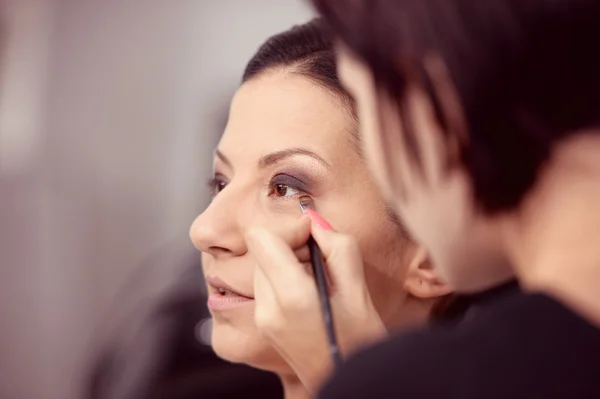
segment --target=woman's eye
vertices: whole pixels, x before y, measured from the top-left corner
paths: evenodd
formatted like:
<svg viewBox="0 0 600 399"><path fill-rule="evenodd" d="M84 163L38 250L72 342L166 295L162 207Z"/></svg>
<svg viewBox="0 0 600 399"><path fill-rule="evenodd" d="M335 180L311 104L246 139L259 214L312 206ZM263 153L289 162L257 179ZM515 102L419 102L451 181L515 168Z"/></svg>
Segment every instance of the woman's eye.
<svg viewBox="0 0 600 399"><path fill-rule="evenodd" d="M219 193L227 186L227 182L222 179L223 178L217 177L211 178L208 184L210 189L213 196L215 196Z"/></svg>
<svg viewBox="0 0 600 399"><path fill-rule="evenodd" d="M222 191L226 186L226 183L221 181L217 181L215 184L214 188L217 193Z"/></svg>
<svg viewBox="0 0 600 399"><path fill-rule="evenodd" d="M290 197L299 195L299 190L284 184L274 184L272 187L271 193L273 196L280 197Z"/></svg>
<svg viewBox="0 0 600 399"><path fill-rule="evenodd" d="M272 178L269 182L266 188L267 188L268 196L274 198L288 199L297 198L307 192L306 185L303 181L293 176L281 173Z"/></svg>

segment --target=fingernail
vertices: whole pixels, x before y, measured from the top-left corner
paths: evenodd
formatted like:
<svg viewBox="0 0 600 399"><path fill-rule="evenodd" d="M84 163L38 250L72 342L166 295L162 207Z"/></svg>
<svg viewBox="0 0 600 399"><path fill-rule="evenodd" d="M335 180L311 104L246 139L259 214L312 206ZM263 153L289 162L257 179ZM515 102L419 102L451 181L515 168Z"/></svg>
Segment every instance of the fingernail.
<svg viewBox="0 0 600 399"><path fill-rule="evenodd" d="M310 209L308 209L306 213L311 219L314 222L320 227L325 230L333 230L333 227L324 219L316 212Z"/></svg>

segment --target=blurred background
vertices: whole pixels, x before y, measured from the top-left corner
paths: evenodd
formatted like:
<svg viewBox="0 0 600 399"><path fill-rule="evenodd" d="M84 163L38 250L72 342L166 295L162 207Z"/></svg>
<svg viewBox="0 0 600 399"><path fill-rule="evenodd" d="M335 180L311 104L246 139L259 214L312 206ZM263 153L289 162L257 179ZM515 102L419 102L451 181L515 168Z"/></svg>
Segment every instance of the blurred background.
<svg viewBox="0 0 600 399"><path fill-rule="evenodd" d="M205 182L211 173L212 151L225 124L229 100L237 86L246 62L266 37L311 18L310 8L301 0L142 0L0 0L0 399L66 399L81 398L90 361L104 337L130 313L162 292L179 274L176 258L197 256L186 234L193 219L209 203ZM139 270L149 263L153 265L143 272Z"/></svg>

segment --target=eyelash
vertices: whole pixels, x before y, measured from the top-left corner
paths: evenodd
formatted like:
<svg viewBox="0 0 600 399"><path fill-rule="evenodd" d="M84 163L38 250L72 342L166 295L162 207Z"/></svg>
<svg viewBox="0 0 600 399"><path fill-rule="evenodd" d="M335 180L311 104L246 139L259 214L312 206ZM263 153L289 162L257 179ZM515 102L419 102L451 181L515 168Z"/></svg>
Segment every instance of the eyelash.
<svg viewBox="0 0 600 399"><path fill-rule="evenodd" d="M222 175L217 174L212 178L211 178L207 181L207 185L210 191L211 195L212 199L213 198L225 188L226 188L227 183ZM221 185L223 185L219 190L219 185L223 184Z"/></svg>
<svg viewBox="0 0 600 399"><path fill-rule="evenodd" d="M289 175L283 174L279 174L271 178L266 187L269 196L281 199L291 198L296 199L304 195L309 194L304 187L304 183L298 179ZM213 198L226 188L228 184L224 176L217 174L208 181L208 187L210 190ZM279 188L283 188L295 190L297 193L290 196L283 195L279 196L275 194Z"/></svg>

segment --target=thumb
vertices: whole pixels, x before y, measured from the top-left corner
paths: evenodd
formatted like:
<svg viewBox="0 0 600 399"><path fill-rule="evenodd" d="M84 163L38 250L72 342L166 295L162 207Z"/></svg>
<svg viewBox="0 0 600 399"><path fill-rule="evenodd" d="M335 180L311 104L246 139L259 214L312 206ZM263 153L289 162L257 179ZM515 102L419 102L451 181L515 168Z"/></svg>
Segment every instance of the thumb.
<svg viewBox="0 0 600 399"><path fill-rule="evenodd" d="M310 226L311 224L306 216L303 215L294 221L290 221L286 225L276 228L271 228L270 230L284 241L293 250L297 250L300 248L305 246L310 234Z"/></svg>
<svg viewBox="0 0 600 399"><path fill-rule="evenodd" d="M311 234L319 246L327 265L328 272L331 277L336 288L341 290L354 289L357 285L364 286L364 273L362 257L357 241L353 236L337 232L332 228L330 224L317 213L309 209L307 213L313 223L311 225Z"/></svg>

